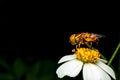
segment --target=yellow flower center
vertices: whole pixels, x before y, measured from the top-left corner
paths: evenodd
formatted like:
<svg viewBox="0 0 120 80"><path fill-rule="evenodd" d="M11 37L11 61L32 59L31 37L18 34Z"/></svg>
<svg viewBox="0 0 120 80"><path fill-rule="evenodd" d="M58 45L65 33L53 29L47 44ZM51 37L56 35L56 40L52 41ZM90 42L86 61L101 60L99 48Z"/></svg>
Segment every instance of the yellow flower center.
<svg viewBox="0 0 120 80"><path fill-rule="evenodd" d="M94 50L87 48L77 48L77 52L76 50L75 53L77 57L77 59L78 59L84 62L85 63L95 63L100 57L99 51L98 50Z"/></svg>

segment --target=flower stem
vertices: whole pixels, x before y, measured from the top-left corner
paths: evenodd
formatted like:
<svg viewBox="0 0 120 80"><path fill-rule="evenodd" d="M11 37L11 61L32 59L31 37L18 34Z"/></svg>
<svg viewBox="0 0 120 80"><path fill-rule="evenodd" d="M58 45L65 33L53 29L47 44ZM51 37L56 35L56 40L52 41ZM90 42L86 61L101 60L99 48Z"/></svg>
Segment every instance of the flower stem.
<svg viewBox="0 0 120 80"><path fill-rule="evenodd" d="M109 61L108 64L109 66L111 64L114 58L117 53L118 49L119 51L120 45L120 41L117 47Z"/></svg>

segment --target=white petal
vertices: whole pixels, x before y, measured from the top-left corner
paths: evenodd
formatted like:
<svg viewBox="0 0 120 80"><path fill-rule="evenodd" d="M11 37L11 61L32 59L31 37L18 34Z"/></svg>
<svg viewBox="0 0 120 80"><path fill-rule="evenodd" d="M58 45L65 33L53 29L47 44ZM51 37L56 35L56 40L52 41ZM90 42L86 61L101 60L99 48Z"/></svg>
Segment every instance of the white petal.
<svg viewBox="0 0 120 80"><path fill-rule="evenodd" d="M76 55L74 54L72 55L67 55L62 57L58 62L59 63L60 63L71 60L76 58Z"/></svg>
<svg viewBox="0 0 120 80"><path fill-rule="evenodd" d="M76 59L69 61L63 64L57 69L56 74L57 74L59 78L64 78L62 77L67 76L74 77L78 75L82 68L83 62L80 61Z"/></svg>
<svg viewBox="0 0 120 80"><path fill-rule="evenodd" d="M105 63L107 63L107 60L102 59L98 59L101 61Z"/></svg>
<svg viewBox="0 0 120 80"><path fill-rule="evenodd" d="M84 65L83 70L83 76L84 80L111 80L107 73L106 73L96 65L94 64L88 63Z"/></svg>
<svg viewBox="0 0 120 80"><path fill-rule="evenodd" d="M98 62L96 64L102 69L106 72L111 76L112 76L113 79L116 79L114 71L113 72L112 68L105 64L100 61L96 61Z"/></svg>

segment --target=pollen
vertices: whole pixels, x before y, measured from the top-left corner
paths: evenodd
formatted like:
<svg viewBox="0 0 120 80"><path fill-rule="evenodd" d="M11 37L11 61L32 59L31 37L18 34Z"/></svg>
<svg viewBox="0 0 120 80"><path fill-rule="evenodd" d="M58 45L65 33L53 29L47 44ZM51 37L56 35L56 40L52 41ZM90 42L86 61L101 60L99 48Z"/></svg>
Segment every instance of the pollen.
<svg viewBox="0 0 120 80"><path fill-rule="evenodd" d="M76 55L78 60L80 60L85 63L94 63L100 58L100 54L98 50L96 50L98 49L94 50L87 48L77 48L77 50L75 52Z"/></svg>

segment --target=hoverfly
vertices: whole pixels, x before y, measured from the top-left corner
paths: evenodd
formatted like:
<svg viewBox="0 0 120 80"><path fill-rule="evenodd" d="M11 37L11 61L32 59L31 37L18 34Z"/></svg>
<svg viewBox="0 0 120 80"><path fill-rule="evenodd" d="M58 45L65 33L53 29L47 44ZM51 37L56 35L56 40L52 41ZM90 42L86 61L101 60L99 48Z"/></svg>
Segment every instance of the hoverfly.
<svg viewBox="0 0 120 80"><path fill-rule="evenodd" d="M72 45L76 45L76 49L78 47L80 47L80 45L85 45L83 44L88 45L92 46L92 42L97 43L98 45L99 39L99 38L106 37L103 35L93 33L83 32L82 33L72 34L69 39L69 41Z"/></svg>

